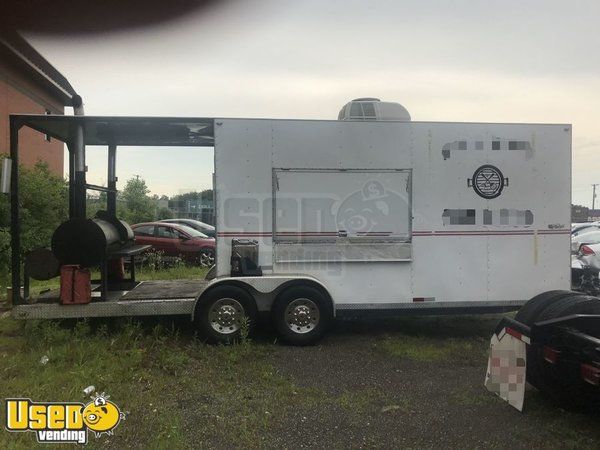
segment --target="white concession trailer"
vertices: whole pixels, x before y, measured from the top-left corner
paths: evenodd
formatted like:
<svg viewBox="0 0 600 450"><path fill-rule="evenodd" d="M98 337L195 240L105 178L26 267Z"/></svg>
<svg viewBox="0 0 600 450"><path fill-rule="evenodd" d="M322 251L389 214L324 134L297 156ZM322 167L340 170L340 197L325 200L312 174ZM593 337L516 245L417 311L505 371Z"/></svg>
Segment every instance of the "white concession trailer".
<svg viewBox="0 0 600 450"><path fill-rule="evenodd" d="M60 305L57 296L35 304L23 298L15 288L13 315L22 318L41 318L186 314L198 321L202 330L214 341L227 341L243 332L245 317L252 326L259 315L270 317L285 340L299 345L318 341L334 316L379 313L451 313L494 312L516 309L541 291L570 288L570 225L571 126L567 124L526 124L415 122L401 105L360 98L345 105L337 120L274 120L270 119L11 116L11 156L18 160L17 130L25 125L67 142L70 153L70 183L71 217L85 217L85 190L99 188L85 183L85 173L76 171L87 144L109 146L109 184L116 186L115 166L117 146L148 145L214 147L214 184L217 239L216 265L208 280L198 280L196 285L167 282L134 282L113 287L102 281L102 293L86 305ZM13 193L13 248L20 249L17 194ZM21 284L19 251L13 251L13 285ZM118 257L129 254L127 248L114 254ZM13 184L18 174L13 163Z"/></svg>
<svg viewBox="0 0 600 450"><path fill-rule="evenodd" d="M231 271L232 238L256 240L262 277L242 279L259 291L272 289L283 280L305 278L325 290L335 314L372 310L487 311L518 307L543 290L570 288L570 225L571 125L412 122L392 121L342 121L215 119L215 175L217 231L217 278L227 277ZM271 308L271 304L259 304L259 310Z"/></svg>

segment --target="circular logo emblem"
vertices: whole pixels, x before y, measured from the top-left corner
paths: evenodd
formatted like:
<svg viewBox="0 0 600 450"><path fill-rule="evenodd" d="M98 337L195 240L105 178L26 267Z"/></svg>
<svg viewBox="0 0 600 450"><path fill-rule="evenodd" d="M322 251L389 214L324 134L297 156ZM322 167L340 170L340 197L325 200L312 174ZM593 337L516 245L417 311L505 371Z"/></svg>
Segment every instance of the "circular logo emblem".
<svg viewBox="0 0 600 450"><path fill-rule="evenodd" d="M490 165L483 165L475 171L471 180L469 180L475 192L480 196L487 199L492 199L497 197L501 194L503 187L508 185L508 179L503 177L502 172L497 167Z"/></svg>

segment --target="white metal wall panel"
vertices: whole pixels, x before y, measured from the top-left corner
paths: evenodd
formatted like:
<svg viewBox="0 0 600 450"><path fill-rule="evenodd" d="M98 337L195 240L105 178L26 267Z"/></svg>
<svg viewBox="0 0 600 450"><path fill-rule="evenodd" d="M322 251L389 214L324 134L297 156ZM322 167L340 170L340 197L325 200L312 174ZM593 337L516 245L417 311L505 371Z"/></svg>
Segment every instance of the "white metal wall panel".
<svg viewBox="0 0 600 450"><path fill-rule="evenodd" d="M544 290L570 289L570 235L556 230L570 229L570 146L571 142L570 127L558 126L532 126L529 137L533 146L532 157L518 160L510 160L508 154L503 154L499 164L504 164L508 177L508 171L514 172L511 190L507 189L497 200L502 199L501 205L507 207L514 206L531 209L535 220L531 227L525 227L535 233L524 237L514 237L510 239L502 239L498 237L489 240L490 280L489 289L491 299L498 299L502 296L511 295L515 298L529 298Z"/></svg>
<svg viewBox="0 0 600 450"><path fill-rule="evenodd" d="M348 263L316 262L303 264L276 264L277 273L299 273L313 276L322 282L328 289L336 304L395 303L412 301L412 293L410 279L410 262L380 262L360 263L354 262Z"/></svg>
<svg viewBox="0 0 600 450"><path fill-rule="evenodd" d="M467 124L440 124L414 123L415 161L413 188L413 222L414 284L415 296L432 296L444 301L490 301L527 299L544 290L558 288L569 289L569 266L570 176L570 127L557 125ZM509 182L498 197L491 199L481 198L467 182L482 165L494 165ZM442 215L445 210L475 210L475 224L445 224ZM516 211L528 211L534 219L532 224L516 224L518 218L508 217L509 223L499 223L503 211L510 216ZM431 269L426 267L432 260L440 264L439 283L431 283ZM484 209L491 213L493 224L483 224ZM443 148L455 147L444 155ZM424 255L434 255L429 261ZM538 231L542 237L533 238ZM534 241L539 244L534 250Z"/></svg>
<svg viewBox="0 0 600 450"><path fill-rule="evenodd" d="M336 303L352 304L412 302L413 297L435 298L435 302L489 302L525 300L544 290L569 287L569 252L571 127L566 125L364 122L269 120L217 120L215 158L217 178L218 275L229 273L229 243L232 236L257 238L261 242L260 265L277 273L313 275L328 287ZM412 169L412 262L280 263L273 265L271 196L272 192L272 169ZM499 182L503 187L495 198L486 198L498 191Z"/></svg>
<svg viewBox="0 0 600 450"><path fill-rule="evenodd" d="M409 297L433 297L437 301L488 301L487 288L488 276L486 242L487 238L483 236L413 236L413 243L412 284L413 294Z"/></svg>
<svg viewBox="0 0 600 450"><path fill-rule="evenodd" d="M277 168L336 168L357 169L412 168L411 151L411 127L404 124L386 122L304 121L282 120L273 122L273 158L273 166Z"/></svg>
<svg viewBox="0 0 600 450"><path fill-rule="evenodd" d="M215 119L215 179L217 212L216 217L217 239L217 276L227 276L230 272L231 240L235 238L256 239L259 243L259 261L268 268L272 264L271 209L272 184L271 167L271 122L266 120L237 120Z"/></svg>

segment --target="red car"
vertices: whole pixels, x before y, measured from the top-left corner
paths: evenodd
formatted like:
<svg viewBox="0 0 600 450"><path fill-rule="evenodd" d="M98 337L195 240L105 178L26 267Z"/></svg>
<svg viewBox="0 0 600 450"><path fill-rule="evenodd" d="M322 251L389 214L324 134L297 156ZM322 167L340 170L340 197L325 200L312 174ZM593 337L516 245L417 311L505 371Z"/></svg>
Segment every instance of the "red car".
<svg viewBox="0 0 600 450"><path fill-rule="evenodd" d="M203 266L210 267L214 265L215 251L215 240L196 230L187 226L183 225L160 222L151 222L136 224L131 226L134 232L136 244L148 245L152 245L153 249L164 252L164 256L180 256L189 262L198 263Z"/></svg>

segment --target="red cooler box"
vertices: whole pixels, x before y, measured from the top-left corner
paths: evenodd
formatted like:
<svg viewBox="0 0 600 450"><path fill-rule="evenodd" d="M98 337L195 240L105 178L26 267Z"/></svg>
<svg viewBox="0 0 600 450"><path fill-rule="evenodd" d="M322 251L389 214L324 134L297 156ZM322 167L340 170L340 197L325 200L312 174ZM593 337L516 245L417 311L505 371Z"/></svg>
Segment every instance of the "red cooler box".
<svg viewBox="0 0 600 450"><path fill-rule="evenodd" d="M60 280L60 298L61 304L67 305L78 304L88 304L91 300L91 277L89 269L82 268L78 265L64 265L61 267Z"/></svg>

